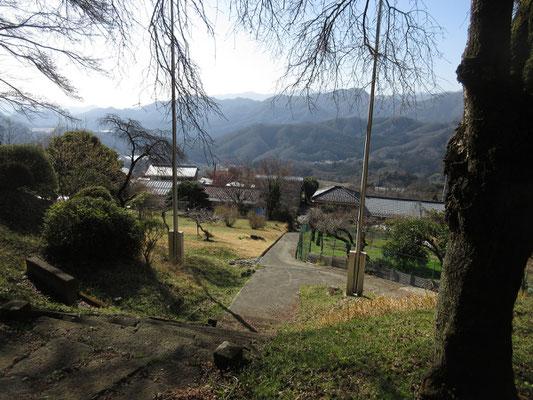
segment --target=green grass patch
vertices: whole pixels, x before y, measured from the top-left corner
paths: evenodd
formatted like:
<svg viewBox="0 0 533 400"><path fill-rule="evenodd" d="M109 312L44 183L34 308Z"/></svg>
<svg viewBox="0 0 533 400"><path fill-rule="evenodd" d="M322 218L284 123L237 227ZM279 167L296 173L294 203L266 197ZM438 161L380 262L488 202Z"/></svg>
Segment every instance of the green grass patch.
<svg viewBox="0 0 533 400"><path fill-rule="evenodd" d="M515 375L515 383L521 396L527 400L533 398L533 306L533 295L519 295L514 309L513 332L513 363Z"/></svg>
<svg viewBox="0 0 533 400"><path fill-rule="evenodd" d="M25 259L30 256L39 254L42 248L42 244L38 236L18 233L0 224L0 300L5 301L12 299L23 299L29 301L34 307L65 311L71 308L54 301L54 300L38 291L35 287L29 280L26 275Z"/></svg>
<svg viewBox="0 0 533 400"><path fill-rule="evenodd" d="M187 256L188 263L192 266L188 269L195 284L190 284L188 288L183 288L195 293L185 297L184 312L189 315L188 320L206 319L208 317L216 317L221 314L225 307L228 307L235 296L240 289L250 277L241 277L242 270L237 267L228 264L231 258L224 259L218 255L213 256L205 253L198 248Z"/></svg>
<svg viewBox="0 0 533 400"><path fill-rule="evenodd" d="M433 322L433 314L430 310L405 313L394 313L375 318L358 319L345 323L320 329L308 329L297 332L289 330L279 334L263 351L263 356L246 369L240 377L240 383L233 398L320 399L349 398L360 399L392 399L411 398L427 369L420 366L428 366L432 355L431 329Z"/></svg>
<svg viewBox="0 0 533 400"><path fill-rule="evenodd" d="M109 305L103 312L122 312L143 315L158 316L192 322L197 321L205 322L209 318L216 318L231 301L249 277L241 277L241 268L228 263L236 257L230 249L207 246L186 250L186 261L184 266L174 266L167 261L166 248L159 247L153 266L148 267L140 261L99 267L97 271L91 271L90 265L75 274L80 280L83 291L105 302Z"/></svg>
<svg viewBox="0 0 533 400"><path fill-rule="evenodd" d="M433 254L429 253L429 259L426 265L414 266L414 265L407 270L403 267L395 260L385 259L382 252L383 247L387 240L379 236L374 237L370 234L366 239L367 244L364 249L372 262L388 268L392 268L424 278L432 278L436 280L440 280L442 268L437 258ZM327 235L323 235L322 242L316 243L317 236L315 234L315 241L311 241L311 232L305 232L302 244L305 255L309 252L320 254L325 256L346 257L346 247L345 242ZM355 250L354 246L351 246L351 250ZM355 238L355 234L352 236Z"/></svg>
<svg viewBox="0 0 533 400"><path fill-rule="evenodd" d="M414 398L424 375L429 371L433 354L434 310L416 310L405 312L392 312L376 317L363 317L323 328L294 329L288 326L263 348L261 357L255 360L244 369L230 387L219 386L220 398L233 399L251 398L272 399L408 399ZM521 398L531 398L533 391L531 384L533 377L533 345L531 341L533 322L533 297L520 296L515 309L513 341L513 361L516 377L516 382ZM301 318L308 318L329 308L336 297L328 297L324 288L305 289L302 295ZM320 305L321 300L328 304Z"/></svg>
<svg viewBox="0 0 533 400"><path fill-rule="evenodd" d="M67 306L43 294L26 277L24 259L31 255L41 256L41 242L38 236L20 234L0 225L0 300L24 299L30 302L34 307L71 312L129 313L138 315L159 316L186 321L204 321L208 318L216 318L231 302L233 298L249 277L240 275L244 269L229 263L240 255L231 248L221 243L199 243L194 247L186 248L186 262L184 266L174 266L168 261L166 243L166 238L162 239L156 249L153 265L149 267L139 260L127 261L109 264L95 263L88 263L81 260L75 260L55 266L73 275L80 280L80 287L82 291L104 302L107 306L103 308L95 308L82 303L72 306Z"/></svg>
<svg viewBox="0 0 533 400"><path fill-rule="evenodd" d="M300 303L298 309L298 313L294 321L294 325L298 325L302 324L311 325L315 318L321 315L331 308L335 304L344 298L342 290L337 291L334 295L327 295L327 288L323 286L305 286L301 288L300 295Z"/></svg>

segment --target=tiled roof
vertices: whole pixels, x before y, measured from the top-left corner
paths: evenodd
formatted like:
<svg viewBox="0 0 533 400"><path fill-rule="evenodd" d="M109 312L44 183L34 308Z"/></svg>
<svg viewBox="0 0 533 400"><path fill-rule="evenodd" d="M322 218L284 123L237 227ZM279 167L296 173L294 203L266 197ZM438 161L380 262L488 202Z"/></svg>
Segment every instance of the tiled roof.
<svg viewBox="0 0 533 400"><path fill-rule="evenodd" d="M355 205L360 203L360 194L354 190L350 189L340 186L331 186L317 191L312 197L312 201L323 203L340 204L351 205Z"/></svg>
<svg viewBox="0 0 533 400"><path fill-rule="evenodd" d="M433 210L443 212L444 210L444 203L403 199L396 199L383 197L367 196L365 202L365 208L372 216L384 218L407 217L419 217L427 215L428 212ZM312 198L313 202L321 203L349 205L358 205L360 201L360 193L351 189L340 186L332 186L316 191Z"/></svg>
<svg viewBox="0 0 533 400"><path fill-rule="evenodd" d="M304 178L299 176L283 176L282 178L287 181L302 182L304 181ZM260 174L256 174L256 178L259 179L265 179L269 177L274 177L276 176Z"/></svg>
<svg viewBox="0 0 533 400"><path fill-rule="evenodd" d="M146 177L158 177L163 178L161 177L172 178L172 167L150 165L145 174ZM194 166L177 166L177 177L193 179L196 177L198 171L198 167Z"/></svg>
<svg viewBox="0 0 533 400"><path fill-rule="evenodd" d="M147 191L156 195L163 196L167 195L172 189L172 180L143 180L142 182L146 187Z"/></svg>
<svg viewBox="0 0 533 400"><path fill-rule="evenodd" d="M444 212L444 203L412 200L406 199L395 199L382 197L366 196L365 207L368 209L372 216L385 218L404 217L411 217L418 218L427 215L428 212L433 210L441 212Z"/></svg>
<svg viewBox="0 0 533 400"><path fill-rule="evenodd" d="M235 201L235 199L242 199L243 204L258 204L260 195L259 190L251 188L245 188L229 186L222 186L224 187L206 185L205 188L209 196L210 201L230 203Z"/></svg>

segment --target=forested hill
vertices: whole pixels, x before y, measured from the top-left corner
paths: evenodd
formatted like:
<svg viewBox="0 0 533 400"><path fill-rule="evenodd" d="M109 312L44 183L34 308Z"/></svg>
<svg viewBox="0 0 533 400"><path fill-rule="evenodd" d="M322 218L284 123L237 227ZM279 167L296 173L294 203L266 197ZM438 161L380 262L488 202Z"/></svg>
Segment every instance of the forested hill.
<svg viewBox="0 0 533 400"><path fill-rule="evenodd" d="M278 157L284 160L298 162L324 162L328 163L350 159L362 159L366 129L366 121L358 118L338 118L320 122L307 122L295 124L257 124L221 137L216 140L212 150L220 161L238 159L242 161L256 163L263 159ZM458 122L440 123L436 122L428 123L403 117L404 118L375 118L370 151L374 162L381 161L394 164L399 168L409 173L427 176L440 172L445 146ZM199 162L203 160L203 153L196 149L188 153L190 158Z"/></svg>
<svg viewBox="0 0 533 400"><path fill-rule="evenodd" d="M215 141L211 150L218 162L234 162L237 158L242 162L256 163L262 159L276 157L293 163L296 174L321 176L325 179L336 180L353 179L362 157L368 105L368 94L361 90L351 89L318 95L312 103L301 97L282 97L260 101L243 98L217 100L223 116L212 114L205 128ZM405 174L427 177L441 173L445 145L462 114L463 104L461 92L447 92L436 97L420 96L426 99L407 109L402 109L402 102L390 96L377 97L371 151L371 173L379 176ZM100 131L98 119L109 113L137 120L148 129L169 129L170 125L163 105L155 103L142 108L119 109L111 108L97 108L76 115L80 120L75 127L89 129L98 134L104 143L121 152L127 152L127 148L109 134ZM33 127L55 127L58 123L54 116L37 116L29 125ZM206 159L202 148L185 149L191 162L204 163ZM10 117L22 122L21 118Z"/></svg>
<svg viewBox="0 0 533 400"><path fill-rule="evenodd" d="M258 124L289 124L307 122L318 122L338 118L366 118L368 107L368 94L362 90L351 89L322 94L314 99L312 104L302 97L289 98L285 96L259 101L243 98L216 100L223 116L212 113L205 128L213 139ZM460 118L463 106L462 92L447 92L433 98L429 98L408 109L402 109L402 102L390 96L378 96L375 109L375 117L403 116L426 122L448 122ZM112 108L97 108L81 113L74 113L79 120L74 126L96 131L101 129L97 120L109 113L114 113L123 118L137 119L144 127L151 129L171 129L166 107L161 104L153 103L144 107L120 109ZM36 115L32 121L28 121L22 116L12 116L17 120L33 127L54 128L60 123L54 115L46 114Z"/></svg>

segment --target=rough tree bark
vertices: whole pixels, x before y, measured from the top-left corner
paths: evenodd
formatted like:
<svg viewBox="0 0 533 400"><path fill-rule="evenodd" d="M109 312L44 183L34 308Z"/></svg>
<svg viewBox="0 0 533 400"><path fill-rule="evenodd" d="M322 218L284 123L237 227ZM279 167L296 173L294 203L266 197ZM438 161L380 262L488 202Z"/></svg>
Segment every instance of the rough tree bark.
<svg viewBox="0 0 533 400"><path fill-rule="evenodd" d="M445 170L449 180L449 190L446 207L451 233L437 309L434 366L422 385L418 399L517 399L512 367L512 345L511 340L513 309L527 260L533 249L533 169L531 165L531 152L533 148L533 134L529 120L533 105L532 69L533 65L533 9L531 0L521 0L513 18L513 0L472 0L468 42L456 75L464 87L465 108L462 121L448 145L445 160Z"/></svg>

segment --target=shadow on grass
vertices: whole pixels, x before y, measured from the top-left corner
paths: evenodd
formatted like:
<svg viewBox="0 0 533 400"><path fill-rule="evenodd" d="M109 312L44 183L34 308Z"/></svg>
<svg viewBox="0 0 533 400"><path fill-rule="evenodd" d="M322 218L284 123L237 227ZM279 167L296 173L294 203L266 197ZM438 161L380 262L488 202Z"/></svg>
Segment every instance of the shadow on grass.
<svg viewBox="0 0 533 400"><path fill-rule="evenodd" d="M239 314L235 313L215 298L214 298L206 287L198 277L199 276L194 276L195 281L203 290L208 298L214 303L221 307L224 311L228 313L244 327L249 331L257 333L257 330L242 318Z"/></svg>
<svg viewBox="0 0 533 400"><path fill-rule="evenodd" d="M68 265L63 265L66 271L72 274L80 280L81 290L109 304L114 305L122 309L152 315L179 316L183 303L183 298L173 291L171 287L160 279L156 271L139 260L129 260L120 262L95 264L91 263L78 264L75 268Z"/></svg>
<svg viewBox="0 0 533 400"><path fill-rule="evenodd" d="M216 288L220 288L224 291L242 286L242 278L238 269L228 266L224 261L205 256L196 255L189 258L189 264L194 266L188 268L192 274L193 278L197 285L201 287L209 300L216 304L225 312L229 314L245 328L253 333L258 331L239 315L230 310L226 305L213 296L206 283Z"/></svg>
<svg viewBox="0 0 533 400"><path fill-rule="evenodd" d="M216 259L212 257L197 255L188 257L189 270L190 270L195 280L204 279L212 285L222 288L228 288L240 286L242 278L240 276L239 271L227 265L224 261Z"/></svg>

